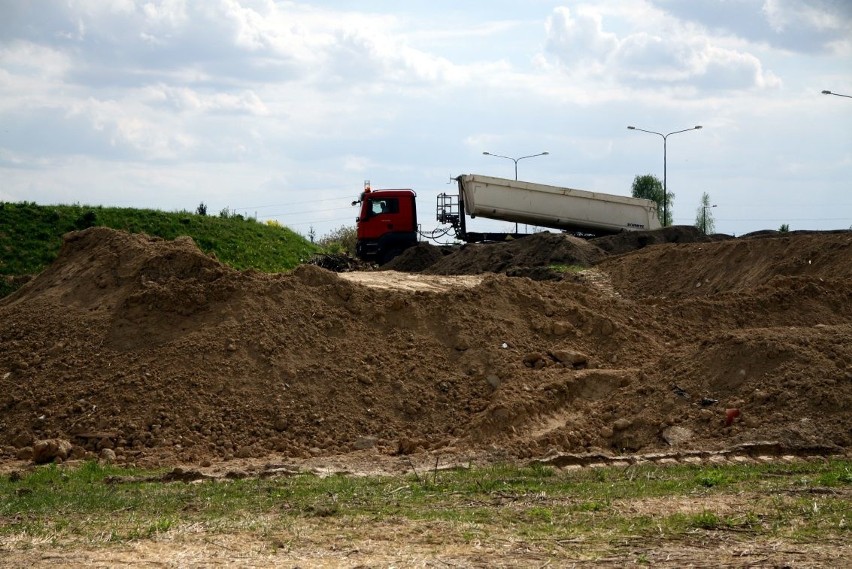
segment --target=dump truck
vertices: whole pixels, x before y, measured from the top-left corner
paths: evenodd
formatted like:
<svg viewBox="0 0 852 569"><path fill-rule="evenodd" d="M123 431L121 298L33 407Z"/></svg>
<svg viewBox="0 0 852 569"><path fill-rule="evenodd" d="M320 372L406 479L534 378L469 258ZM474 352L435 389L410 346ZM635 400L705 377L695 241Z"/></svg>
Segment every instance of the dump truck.
<svg viewBox="0 0 852 569"><path fill-rule="evenodd" d="M466 220L478 217L530 225L588 236L608 235L626 231L653 230L661 227L656 203L650 200L473 174L454 177L458 184L458 194L441 193L437 196L436 220L444 226L435 231L443 235L453 234L456 239L466 242L492 242L524 237L519 233L468 232ZM356 218L357 232L357 254L359 258L384 264L418 242L419 237L435 238L435 233L425 235L419 232L416 211L416 193L410 189L372 190L366 182L365 189L353 205L360 205L360 215Z"/></svg>

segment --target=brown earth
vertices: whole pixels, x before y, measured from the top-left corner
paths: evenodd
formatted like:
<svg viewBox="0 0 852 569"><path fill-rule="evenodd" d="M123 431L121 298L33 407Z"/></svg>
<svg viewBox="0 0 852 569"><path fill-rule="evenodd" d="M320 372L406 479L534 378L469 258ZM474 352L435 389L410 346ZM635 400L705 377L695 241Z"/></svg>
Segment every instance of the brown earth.
<svg viewBox="0 0 852 569"><path fill-rule="evenodd" d="M99 228L69 234L55 264L0 303L0 445L3 460L33 459L36 440L59 439L73 443L63 457L76 458L111 450L120 463L204 465L223 460L324 459L347 455L378 461L422 451L513 459L568 453L608 454L719 450L746 443L769 442L782 452L845 453L852 444L852 238L849 232L773 235L719 240L651 235L642 243L609 242L608 248L567 236L549 235L507 244L470 246L426 264L425 276L375 272L371 286L312 265L279 275L235 271L202 254L189 238L166 241ZM544 282L487 273L458 283L442 275L541 269L553 263L595 267Z"/></svg>

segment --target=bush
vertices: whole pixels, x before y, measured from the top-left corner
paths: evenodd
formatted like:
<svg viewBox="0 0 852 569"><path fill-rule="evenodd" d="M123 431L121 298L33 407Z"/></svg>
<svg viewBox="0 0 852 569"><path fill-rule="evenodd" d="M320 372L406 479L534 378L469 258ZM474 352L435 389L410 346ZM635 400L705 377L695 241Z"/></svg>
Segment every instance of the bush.
<svg viewBox="0 0 852 569"><path fill-rule="evenodd" d="M235 219L244 220L243 215L239 214L234 210L232 210L226 207L219 212L219 217L223 219Z"/></svg>
<svg viewBox="0 0 852 569"><path fill-rule="evenodd" d="M82 230L91 227L95 226L97 222L97 215L94 211L90 210L84 213L77 218L74 223L74 227L78 230Z"/></svg>
<svg viewBox="0 0 852 569"><path fill-rule="evenodd" d="M321 238L318 243L326 252L335 254L346 253L354 257L356 253L357 231L354 226L341 226Z"/></svg>

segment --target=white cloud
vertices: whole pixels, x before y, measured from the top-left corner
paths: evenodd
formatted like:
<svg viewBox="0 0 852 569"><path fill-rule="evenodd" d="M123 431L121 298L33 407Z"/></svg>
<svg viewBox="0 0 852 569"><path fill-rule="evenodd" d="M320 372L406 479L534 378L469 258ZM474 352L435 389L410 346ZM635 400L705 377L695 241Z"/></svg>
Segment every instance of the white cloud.
<svg viewBox="0 0 852 569"><path fill-rule="evenodd" d="M575 62L579 63L594 62L604 65L611 55L618 49L619 41L615 34L603 31L601 15L594 13L580 12L575 15L566 7L560 7L555 9L553 13L548 19L546 25L546 50L556 54L565 62Z"/></svg>
<svg viewBox="0 0 852 569"><path fill-rule="evenodd" d="M75 103L69 108L66 115L68 119L82 118L89 127L91 132L98 135L109 146L127 152L136 159L147 160L170 160L178 157L196 144L192 136L184 133L174 126L168 127L148 117L144 108L131 108L117 101L108 100L104 101L90 98Z"/></svg>
<svg viewBox="0 0 852 569"><path fill-rule="evenodd" d="M799 0L765 0L762 8L769 24L776 33L783 33L795 27L808 29L818 32L825 32L832 33L848 29L852 12L850 5L842 0L838 2L829 2L819 1L806 3ZM846 10L842 10L845 4Z"/></svg>
<svg viewBox="0 0 852 569"><path fill-rule="evenodd" d="M178 111L185 111L197 113L205 113L209 112L247 114L257 116L267 116L270 112L268 108L254 91L250 90L232 93L222 93L216 92L206 93L186 87L174 87L164 84L144 88L140 100L147 101L153 104L163 103Z"/></svg>
<svg viewBox="0 0 852 569"><path fill-rule="evenodd" d="M621 36L605 31L602 15L593 13L589 7L575 15L566 8L557 8L547 20L545 49L568 73L613 80L637 88L658 88L661 84L695 86L717 89L742 89L776 87L781 83L773 73L764 70L758 56L720 45L703 30L669 21L665 34L641 30L632 31Z"/></svg>
<svg viewBox="0 0 852 569"><path fill-rule="evenodd" d="M7 80L0 84L0 88L11 83L12 77L33 78L44 80L59 80L64 78L73 65L73 57L61 50L28 41L12 41L5 45L0 44L0 68L7 76Z"/></svg>
<svg viewBox="0 0 852 569"><path fill-rule="evenodd" d="M650 4L684 22L693 22L710 30L726 32L751 43L762 43L801 53L827 53L852 55L852 4L847 0L692 0L686 3L681 0L647 0Z"/></svg>
<svg viewBox="0 0 852 569"><path fill-rule="evenodd" d="M185 0L161 0L158 2L146 2L142 7L142 11L147 21L161 25L165 25L169 27L174 28L185 23L188 19L188 14Z"/></svg>
<svg viewBox="0 0 852 569"><path fill-rule="evenodd" d="M362 173L362 174L368 171L371 165L371 161L368 157L362 156L349 155L344 157L342 161L343 167L346 171Z"/></svg>
<svg viewBox="0 0 852 569"><path fill-rule="evenodd" d="M220 0L200 2L174 0L147 2L78 0L65 7L59 6L44 19L34 12L21 15L27 25L8 30L8 37L47 42L61 37L73 63L72 78L79 83L90 84L95 80L103 87L143 86L153 81L174 81L176 72L211 78L221 87L231 82L240 84L303 81L314 81L326 88L356 84L390 82L402 87L462 81L467 74L448 60L414 48L406 43L408 32L403 23L393 16L340 12L289 2Z"/></svg>

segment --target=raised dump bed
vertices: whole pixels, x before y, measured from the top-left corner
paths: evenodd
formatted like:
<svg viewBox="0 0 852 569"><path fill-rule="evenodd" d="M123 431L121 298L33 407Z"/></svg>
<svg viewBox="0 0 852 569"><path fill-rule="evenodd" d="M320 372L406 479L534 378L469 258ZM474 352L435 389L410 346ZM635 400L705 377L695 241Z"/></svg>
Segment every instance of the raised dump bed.
<svg viewBox="0 0 852 569"><path fill-rule="evenodd" d="M656 203L650 200L615 195L479 175L462 175L457 178L462 204L462 219L465 213L473 218L478 216L542 227L599 234L616 233L623 231L652 230L660 228Z"/></svg>

